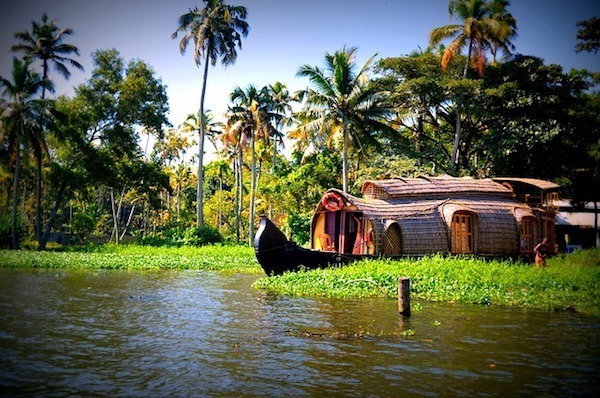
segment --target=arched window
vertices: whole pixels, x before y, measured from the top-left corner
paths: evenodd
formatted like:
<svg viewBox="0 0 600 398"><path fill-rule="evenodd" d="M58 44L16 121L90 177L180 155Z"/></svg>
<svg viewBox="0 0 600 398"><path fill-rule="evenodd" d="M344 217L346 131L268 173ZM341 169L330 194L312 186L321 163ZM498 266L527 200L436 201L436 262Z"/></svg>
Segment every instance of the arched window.
<svg viewBox="0 0 600 398"><path fill-rule="evenodd" d="M452 253L459 254L471 254L475 252L475 218L472 213L461 211L455 212L452 218L451 231Z"/></svg>
<svg viewBox="0 0 600 398"><path fill-rule="evenodd" d="M534 245L535 239L535 233L536 219L532 217L522 217L520 224L520 253L532 253Z"/></svg>

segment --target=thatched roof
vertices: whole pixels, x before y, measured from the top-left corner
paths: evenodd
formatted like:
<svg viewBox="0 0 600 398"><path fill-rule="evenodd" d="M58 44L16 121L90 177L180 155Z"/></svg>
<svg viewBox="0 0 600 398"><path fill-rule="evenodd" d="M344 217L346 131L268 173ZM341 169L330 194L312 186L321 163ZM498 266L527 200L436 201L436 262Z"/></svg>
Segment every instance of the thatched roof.
<svg viewBox="0 0 600 398"><path fill-rule="evenodd" d="M561 187L557 184L550 181L540 179L532 178L505 177L496 177L498 178L493 178L493 180L500 183L504 182L513 183L518 183L535 187L539 189L546 190L555 190Z"/></svg>
<svg viewBox="0 0 600 398"><path fill-rule="evenodd" d="M384 199L408 197L428 197L447 198L458 194L472 196L478 196L511 197L512 194L509 188L491 179L475 179L471 177L454 178L450 176L444 175L437 177L397 178L382 180L372 180L364 182L361 190L365 198L380 198Z"/></svg>
<svg viewBox="0 0 600 398"><path fill-rule="evenodd" d="M450 243L448 233L452 220L452 215L457 211L461 210L470 212L477 215L478 220L478 244L477 253L484 255L508 255L515 252L517 223L524 216L535 217L531 210L527 205L519 203L510 197L483 197L476 198L472 197L414 200L414 198L393 198L385 200L381 199L359 198L336 191L345 198L348 204L354 206L370 220L382 222L396 221L403 232L402 241L403 253L409 255L420 255L425 253L448 252Z"/></svg>

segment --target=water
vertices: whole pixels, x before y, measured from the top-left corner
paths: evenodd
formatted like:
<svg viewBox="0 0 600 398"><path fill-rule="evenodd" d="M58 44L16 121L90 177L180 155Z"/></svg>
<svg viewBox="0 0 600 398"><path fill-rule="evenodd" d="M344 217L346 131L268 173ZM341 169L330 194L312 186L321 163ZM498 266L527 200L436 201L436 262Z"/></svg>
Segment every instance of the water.
<svg viewBox="0 0 600 398"><path fill-rule="evenodd" d="M316 396L388 397L403 396L596 396L600 390L600 319L568 313L543 313L490 307L445 305L425 302L407 320L398 316L396 300L331 300L269 296L250 288L257 275L233 275L196 271L93 271L0 269L0 396L38 396L201 397L224 396L247 397Z"/></svg>

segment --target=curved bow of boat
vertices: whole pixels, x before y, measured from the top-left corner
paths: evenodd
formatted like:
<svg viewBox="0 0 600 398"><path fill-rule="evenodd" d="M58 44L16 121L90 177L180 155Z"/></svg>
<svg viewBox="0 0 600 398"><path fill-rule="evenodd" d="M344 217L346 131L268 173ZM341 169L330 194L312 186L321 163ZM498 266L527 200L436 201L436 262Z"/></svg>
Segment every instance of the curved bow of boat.
<svg viewBox="0 0 600 398"><path fill-rule="evenodd" d="M296 271L303 267L309 269L323 267L335 263L347 263L363 257L359 255L344 255L334 252L327 252L299 247L295 242L291 241L266 217L261 217L260 225L255 237L254 246L256 257L261 266L267 275L280 275L287 271Z"/></svg>

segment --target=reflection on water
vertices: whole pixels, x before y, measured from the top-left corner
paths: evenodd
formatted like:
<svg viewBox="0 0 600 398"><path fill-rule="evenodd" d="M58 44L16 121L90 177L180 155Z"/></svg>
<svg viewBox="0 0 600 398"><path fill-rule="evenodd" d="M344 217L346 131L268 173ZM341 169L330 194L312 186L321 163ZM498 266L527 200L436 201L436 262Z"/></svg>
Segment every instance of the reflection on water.
<svg viewBox="0 0 600 398"><path fill-rule="evenodd" d="M600 319L565 313L550 314L479 306L453 306L422 302L423 310L406 319L399 318L395 300L331 300L268 296L250 288L256 275L228 275L197 271L93 271L0 269L0 395L5 396L208 396L396 396L403 394L422 396L509 396L518 395L551 396L595 395L600 391ZM403 332L414 331L413 337Z"/></svg>

